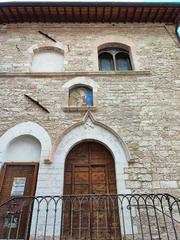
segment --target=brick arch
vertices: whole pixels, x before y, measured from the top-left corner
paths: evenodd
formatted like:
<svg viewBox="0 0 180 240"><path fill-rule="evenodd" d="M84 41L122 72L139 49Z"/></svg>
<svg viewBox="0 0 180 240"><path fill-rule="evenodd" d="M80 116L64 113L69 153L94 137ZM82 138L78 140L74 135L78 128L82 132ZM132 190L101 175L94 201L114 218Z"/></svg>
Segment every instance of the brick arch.
<svg viewBox="0 0 180 240"><path fill-rule="evenodd" d="M0 141L0 163L4 162L4 161L6 150L9 144L16 138L20 136L27 135L32 136L38 140L40 142L41 146L41 150L40 161L45 161L43 160L49 159L49 155L51 150L51 140L49 135L45 129L38 124L33 122L24 122L19 124L18 124L8 130L1 136Z"/></svg>

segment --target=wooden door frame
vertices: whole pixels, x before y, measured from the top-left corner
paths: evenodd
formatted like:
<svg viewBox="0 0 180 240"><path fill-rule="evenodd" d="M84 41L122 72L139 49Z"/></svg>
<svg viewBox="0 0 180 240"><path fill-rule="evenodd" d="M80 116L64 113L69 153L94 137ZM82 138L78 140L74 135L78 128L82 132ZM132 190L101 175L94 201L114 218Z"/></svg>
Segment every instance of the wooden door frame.
<svg viewBox="0 0 180 240"><path fill-rule="evenodd" d="M34 170L32 184L32 188L30 196L34 196L35 194L36 187L37 183L38 172L39 168L39 163L37 162L4 162L1 169L0 176L0 193L1 193L3 185L3 184L5 177L6 170L8 166L34 166Z"/></svg>

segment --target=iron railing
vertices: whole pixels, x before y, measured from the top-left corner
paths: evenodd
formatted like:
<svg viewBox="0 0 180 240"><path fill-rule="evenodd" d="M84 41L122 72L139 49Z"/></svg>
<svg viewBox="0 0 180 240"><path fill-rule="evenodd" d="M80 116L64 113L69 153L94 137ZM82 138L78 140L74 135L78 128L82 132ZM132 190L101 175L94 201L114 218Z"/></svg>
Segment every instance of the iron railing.
<svg viewBox="0 0 180 240"><path fill-rule="evenodd" d="M127 240L153 240L176 240L180 239L180 200L168 194L122 194L118 195L95 195L59 196L16 197L0 205L0 239L32 239L34 240L41 239L82 240L105 240L118 240L122 239Z"/></svg>

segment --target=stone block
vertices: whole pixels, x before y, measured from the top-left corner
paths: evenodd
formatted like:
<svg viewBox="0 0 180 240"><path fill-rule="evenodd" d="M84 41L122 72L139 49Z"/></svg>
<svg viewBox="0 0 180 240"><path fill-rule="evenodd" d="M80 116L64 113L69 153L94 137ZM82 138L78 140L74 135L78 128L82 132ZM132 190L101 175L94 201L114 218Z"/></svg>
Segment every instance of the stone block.
<svg viewBox="0 0 180 240"><path fill-rule="evenodd" d="M178 181L160 181L160 187L163 188L177 188L178 187L177 182Z"/></svg>

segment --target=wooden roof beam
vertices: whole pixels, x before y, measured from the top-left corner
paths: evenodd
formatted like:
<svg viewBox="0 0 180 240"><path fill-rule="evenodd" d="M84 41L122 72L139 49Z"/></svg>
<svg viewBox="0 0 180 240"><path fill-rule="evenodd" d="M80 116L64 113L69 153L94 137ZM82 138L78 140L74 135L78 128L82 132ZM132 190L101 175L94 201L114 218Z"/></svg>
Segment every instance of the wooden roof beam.
<svg viewBox="0 0 180 240"><path fill-rule="evenodd" d="M66 22L70 21L69 20L65 6L63 9L64 13L64 21Z"/></svg>
<svg viewBox="0 0 180 240"><path fill-rule="evenodd" d="M155 23L157 19L160 9L159 7L156 11L155 15L154 16L153 23Z"/></svg>
<svg viewBox="0 0 180 240"><path fill-rule="evenodd" d="M22 13L21 15L21 12L18 6L16 9L17 13L20 17L20 20L22 23L25 22L23 15Z"/></svg>
<svg viewBox="0 0 180 240"><path fill-rule="evenodd" d="M144 12L144 8L142 6L141 12L139 17L138 22L141 22L142 21L142 17Z"/></svg>
<svg viewBox="0 0 180 240"><path fill-rule="evenodd" d="M32 7L33 16L34 16L36 22L39 22L39 18L36 13L36 11L34 7Z"/></svg>
<svg viewBox="0 0 180 240"><path fill-rule="evenodd" d="M58 18L58 22L61 22L61 15L58 7L56 7L57 16Z"/></svg>
<svg viewBox="0 0 180 240"><path fill-rule="evenodd" d="M159 21L160 21L161 24L168 10L168 8L166 8L163 13Z"/></svg>
<svg viewBox="0 0 180 240"><path fill-rule="evenodd" d="M180 25L180 8L178 12L178 13L174 20L175 23L179 25Z"/></svg>
<svg viewBox="0 0 180 240"><path fill-rule="evenodd" d="M95 22L99 21L112 23L112 21L117 22L150 22L176 23L178 20L180 5L176 4L158 4L152 5L137 4L133 4L129 3L123 4L118 1L116 5L109 3L99 3L90 5L82 3L82 6L79 2L78 4L70 3L67 4L62 2L54 2L50 4L49 2L40 2L35 4L31 2L29 2L23 6L23 5L18 2L17 7L15 4L9 3L7 5L3 5L0 2L0 13L2 21L9 23L11 22L14 23L29 21L30 22L40 22L38 21L47 22L59 22L60 20L66 22ZM85 7L87 9L84 11Z"/></svg>
<svg viewBox="0 0 180 240"><path fill-rule="evenodd" d="M130 22L134 22L135 17L137 9L137 7L135 7L133 13L132 14L132 18L131 16Z"/></svg>
<svg viewBox="0 0 180 240"><path fill-rule="evenodd" d="M172 9L166 18L166 22L168 22L169 24L170 20L170 19L174 11L174 8L172 8Z"/></svg>
<svg viewBox="0 0 180 240"><path fill-rule="evenodd" d="M11 8L8 9L11 15L13 20L14 20L16 23L17 19L13 12Z"/></svg>
<svg viewBox="0 0 180 240"><path fill-rule="evenodd" d="M174 13L171 18L170 21L173 22L174 22L177 16L178 16L178 11L179 13L180 9L175 9ZM179 19L180 21L180 17L179 15Z"/></svg>
<svg viewBox="0 0 180 240"><path fill-rule="evenodd" d="M128 22L127 21L128 12L129 8L127 6L124 19L124 23Z"/></svg>
<svg viewBox="0 0 180 240"><path fill-rule="evenodd" d="M152 8L150 8L146 18L145 21L147 23L149 18L150 18L152 12Z"/></svg>
<svg viewBox="0 0 180 240"><path fill-rule="evenodd" d="M116 19L117 22L120 18L121 12L121 7L118 8L118 13Z"/></svg>
<svg viewBox="0 0 180 240"><path fill-rule="evenodd" d="M7 14L5 12L3 8L0 8L0 10L2 13L3 17L8 24L10 21Z"/></svg>

